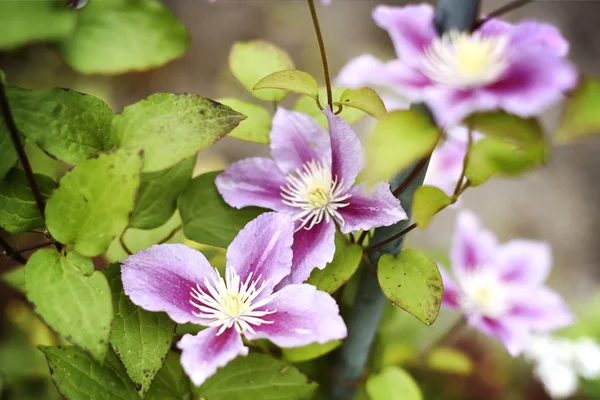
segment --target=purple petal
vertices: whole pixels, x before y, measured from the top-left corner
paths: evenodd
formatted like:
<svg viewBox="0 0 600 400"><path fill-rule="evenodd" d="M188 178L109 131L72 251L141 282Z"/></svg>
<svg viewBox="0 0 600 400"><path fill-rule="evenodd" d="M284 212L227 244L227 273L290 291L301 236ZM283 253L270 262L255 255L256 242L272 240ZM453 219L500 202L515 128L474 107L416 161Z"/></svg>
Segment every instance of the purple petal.
<svg viewBox="0 0 600 400"><path fill-rule="evenodd" d="M573 323L574 317L572 313L561 297L555 292L547 288L543 287L536 289L529 287L524 287L513 299L513 305L507 316L507 320L516 321L522 324L526 324L533 332L544 332L568 326Z"/></svg>
<svg viewBox="0 0 600 400"><path fill-rule="evenodd" d="M233 328L228 329L218 336L216 334L220 327L214 327L203 330L194 336L189 334L184 335L177 345L182 351L181 356L181 363L186 373L190 378L194 385L199 386L215 373L217 369L226 365L240 355L245 356L248 354L248 348L243 345L241 335Z"/></svg>
<svg viewBox="0 0 600 400"><path fill-rule="evenodd" d="M279 211L287 208L282 202L281 193L281 187L287 184L285 176L279 169L274 161L270 159L257 157L241 160L231 165L222 173L217 176L215 183L219 192L230 206L238 208L242 208L248 206L257 206L271 209Z"/></svg>
<svg viewBox="0 0 600 400"><path fill-rule="evenodd" d="M402 95L414 102L419 101L423 101L430 98L428 89L435 86L433 82L417 68L410 65L403 61L398 60L394 60L387 63L382 74L383 79L387 80L390 84L395 86Z"/></svg>
<svg viewBox="0 0 600 400"><path fill-rule="evenodd" d="M455 276L459 279L467 273L476 269L488 267L488 261L492 259L495 255L497 243L494 235L489 231L483 229L476 217L472 212L464 210L460 212L457 217L456 227L452 241L451 254L452 268Z"/></svg>
<svg viewBox="0 0 600 400"><path fill-rule="evenodd" d="M251 272L254 280L260 276L269 281L264 291L268 296L271 289L280 282L282 278L289 274L292 263L292 248L294 229L294 223L288 214L271 212L262 214L247 224L238 234L227 249L227 268L233 268L240 277L241 282L245 282Z"/></svg>
<svg viewBox="0 0 600 400"><path fill-rule="evenodd" d="M332 176L337 177L339 186L343 183L342 187L348 190L353 186L359 172L363 167L363 156L361 144L356 134L352 129L349 124L339 117L334 115L329 109L324 111L328 121L331 140L332 158L331 166Z"/></svg>
<svg viewBox="0 0 600 400"><path fill-rule="evenodd" d="M426 91L427 104L433 113L438 124L443 127L457 125L466 117L475 112L482 111L496 110L500 107L502 99L487 89L459 90L455 90L439 87L431 88Z"/></svg>
<svg viewBox="0 0 600 400"><path fill-rule="evenodd" d="M375 227L388 226L407 218L399 200L392 195L389 183L379 182L371 189L367 189L363 184L353 187L350 192L351 196L347 201L349 205L338 210L344 219L344 223L340 227L341 232L345 234L359 230L368 230Z"/></svg>
<svg viewBox="0 0 600 400"><path fill-rule="evenodd" d="M567 61L550 54L539 52L529 52L523 51L513 58L511 65L505 74L502 80L484 90L498 99L499 106L507 111L523 117L528 117L538 114L562 98L565 93L576 86L578 78L575 68Z"/></svg>
<svg viewBox="0 0 600 400"><path fill-rule="evenodd" d="M424 184L437 187L443 191L449 196L452 196L457 182L461 176L463 167L463 163L467 150L467 140L463 140L469 135L467 129L463 127L455 127L450 130L464 132L460 139L456 138L459 135L449 135L449 138L436 148L432 155L425 178Z"/></svg>
<svg viewBox="0 0 600 400"><path fill-rule="evenodd" d="M432 40L437 36L434 25L434 10L432 6L427 4L420 5L412 5L401 7L387 6L381 5L376 7L373 12L373 17L378 26L388 31L396 50L398 58L409 64L418 63L423 54L425 49L429 46Z"/></svg>
<svg viewBox="0 0 600 400"><path fill-rule="evenodd" d="M442 278L444 290L442 304L450 308L455 309L460 309L460 304L461 292L458 286L452 278L447 270L438 264L438 268Z"/></svg>
<svg viewBox="0 0 600 400"><path fill-rule="evenodd" d="M546 280L550 272L552 261L551 249L548 243L538 241L519 239L498 246L496 263L500 269L502 280L512 283L531 285L540 285Z"/></svg>
<svg viewBox="0 0 600 400"><path fill-rule="evenodd" d="M338 306L334 299L328 294L317 290L314 286L306 284L294 284L286 286L277 292L277 297L268 304L268 309L277 309L270 317L274 324L266 324L255 327L256 333L245 332L245 336L250 340L266 338L278 346L286 348L302 346L317 342L322 344L332 340L342 339L348 334L343 320L340 316Z"/></svg>
<svg viewBox="0 0 600 400"><path fill-rule="evenodd" d="M388 85L390 82L382 78L386 72L385 63L370 54L365 54L351 60L341 69L335 81L336 85L352 88L358 88L366 86Z"/></svg>
<svg viewBox="0 0 600 400"><path fill-rule="evenodd" d="M210 281L216 273L202 253L181 244L162 244L153 246L128 257L122 263L121 273L125 294L130 298L132 302L148 311L165 311L171 319L180 324L190 322L203 325L207 322L191 314L197 309L190 302L190 290L197 285L204 287L203 282L205 278Z"/></svg>
<svg viewBox="0 0 600 400"><path fill-rule="evenodd" d="M482 318L474 316L467 319L470 325L478 329L483 333L499 340L513 357L518 355L526 349L531 341L532 336L530 331L526 325L516 322L511 323L504 320L493 319L485 317Z"/></svg>
<svg viewBox="0 0 600 400"><path fill-rule="evenodd" d="M331 146L328 132L324 129L314 120L308 116L299 112L289 111L279 107L272 121L272 129L270 134L271 146L271 154L281 171L285 174L292 172L299 168L309 161L324 161L327 166L331 166Z"/></svg>
<svg viewBox="0 0 600 400"><path fill-rule="evenodd" d="M284 278L278 286L278 289L290 284L298 284L304 282L310 275L313 269L317 268L321 269L325 268L326 264L332 261L335 251L335 225L332 221L328 223L324 221L314 226L310 230L302 229L298 230L294 235L292 268L290 275Z"/></svg>

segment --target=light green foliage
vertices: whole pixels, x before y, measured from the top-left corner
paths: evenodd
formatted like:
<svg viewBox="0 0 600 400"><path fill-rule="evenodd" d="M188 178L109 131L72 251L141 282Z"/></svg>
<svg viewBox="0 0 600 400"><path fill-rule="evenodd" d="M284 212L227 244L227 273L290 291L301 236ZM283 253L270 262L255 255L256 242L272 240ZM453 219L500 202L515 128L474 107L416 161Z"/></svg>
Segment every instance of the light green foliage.
<svg viewBox="0 0 600 400"><path fill-rule="evenodd" d="M357 89L346 89L340 97L339 103L345 106L361 110L378 119L383 118L387 113L386 107L381 99L376 92L369 88L364 87Z"/></svg>
<svg viewBox="0 0 600 400"><path fill-rule="evenodd" d="M44 221L37 205L25 174L22 170L13 168L7 175L4 181L0 181L0 227L11 233L18 233L27 231L44 226ZM56 183L51 179L43 175L34 174L36 181L44 199L48 198L56 187Z"/></svg>
<svg viewBox="0 0 600 400"><path fill-rule="evenodd" d="M234 110L239 112L248 118L241 122L228 136L247 141L265 144L270 143L271 116L267 110L263 107L258 105L233 98L224 98L217 101L230 107Z"/></svg>
<svg viewBox="0 0 600 400"><path fill-rule="evenodd" d="M90 257L96 256L104 252L116 236L128 225L129 215L133 209L135 196L139 185L141 164L142 164L141 154L125 149L107 154L103 154L96 158L88 160L78 165L65 175L61 181L60 186L49 199L46 209L46 222L51 235L60 242L66 244L74 244L74 249L82 255Z"/></svg>
<svg viewBox="0 0 600 400"><path fill-rule="evenodd" d="M366 388L371 400L422 400L423 398L420 389L412 377L404 370L398 367L386 367L380 374L370 376L367 381Z"/></svg>
<svg viewBox="0 0 600 400"><path fill-rule="evenodd" d="M192 94L178 94L158 93L125 108L122 114L116 116L113 122L113 137L118 147L139 150L144 149L144 172L152 172L164 170L195 154L200 150L210 146L229 133L246 117L228 107L206 98Z"/></svg>
<svg viewBox="0 0 600 400"><path fill-rule="evenodd" d="M278 102L284 99L287 95L287 91L275 89L263 90L255 91L254 88L257 83L266 76L279 71L294 69L294 64L290 57L286 52L270 42L257 40L246 42L236 42L233 46L229 55L229 67L232 73L245 87L253 96L259 99L271 102Z"/></svg>
<svg viewBox="0 0 600 400"><path fill-rule="evenodd" d="M448 347L442 347L432 350L430 354L429 354L427 362L430 369L444 373L466 376L470 375L473 371L474 366L472 360L465 354L455 349Z"/></svg>
<svg viewBox="0 0 600 400"><path fill-rule="evenodd" d="M532 118L521 118L503 111L495 111L491 112L477 113L472 115L467 119L466 124L473 130L481 133L492 138L501 139L519 146L527 146L538 145L544 141L544 135L541 127L536 119Z"/></svg>
<svg viewBox="0 0 600 400"><path fill-rule="evenodd" d="M366 165L364 173L364 177L367 182L372 183L383 180L388 181L394 175L405 169L421 158L432 152L438 140L440 134L438 129L433 123L430 118L415 110L398 110L390 113L380 120L376 126L366 145Z"/></svg>
<svg viewBox="0 0 600 400"><path fill-rule="evenodd" d="M598 111L600 108L600 82L594 78L588 77L582 78L578 87L569 96L564 105L563 111L559 127L556 133L556 137L557 141L565 143L600 133L600 114Z"/></svg>
<svg viewBox="0 0 600 400"><path fill-rule="evenodd" d="M91 276L95 270L93 262L90 258L83 256L75 251L71 251L66 255L66 260L77 267L85 276Z"/></svg>
<svg viewBox="0 0 600 400"><path fill-rule="evenodd" d="M317 385L311 382L294 367L284 362L262 354L252 353L245 357L239 357L224 367L218 370L216 374L210 378L202 385L194 389L196 397L211 400L295 400L304 398L315 389Z"/></svg>
<svg viewBox="0 0 600 400"><path fill-rule="evenodd" d="M438 315L443 295L443 283L437 265L422 253L416 250L404 250L395 257L390 254L384 254L380 259L378 265L378 279L384 293L394 304L408 312L426 325L430 325L434 322Z"/></svg>
<svg viewBox="0 0 600 400"><path fill-rule="evenodd" d="M177 198L182 190L184 190L192 179L192 174L196 161L196 157L190 157L168 169L157 172L145 173L141 175L141 183L138 192L134 209L129 226L140 229L154 229L166 223L171 217L175 211L177 204Z"/></svg>
<svg viewBox="0 0 600 400"><path fill-rule="evenodd" d="M8 131L5 126L3 122L0 125L0 180L2 180L11 168L13 168L17 161L18 157L10 136Z"/></svg>
<svg viewBox="0 0 600 400"><path fill-rule="evenodd" d="M180 355L174 352L170 352L163 366L154 379L149 391L144 398L146 400L182 400L188 398L190 391L190 383L180 363Z"/></svg>
<svg viewBox="0 0 600 400"><path fill-rule="evenodd" d="M319 90L318 85L314 78L308 73L298 70L290 70L275 72L263 78L254 86L254 90L269 89L280 89L306 95L316 100L319 94Z"/></svg>
<svg viewBox="0 0 600 400"><path fill-rule="evenodd" d="M93 96L70 90L56 88L33 91L16 87L7 87L7 93L17 127L24 136L33 141L44 150L62 161L73 163L81 162L92 156L114 147L110 135L111 122L114 114L110 107L101 100Z"/></svg>
<svg viewBox="0 0 600 400"><path fill-rule="evenodd" d="M451 200L443 191L436 187L430 186L420 186L415 192L413 199L413 217L418 226L423 229L428 225L435 214L447 206L451 204Z"/></svg>
<svg viewBox="0 0 600 400"><path fill-rule="evenodd" d="M29 300L34 306L36 311L52 329L59 333L69 341L91 353L94 358L99 361L103 360L106 353L113 314L110 291L107 281L102 273L96 272L90 276L86 276L72 263L63 257L54 249L42 249L33 254L26 265L26 293Z"/></svg>
<svg viewBox="0 0 600 400"><path fill-rule="evenodd" d="M314 343L304 346L292 348L286 348L282 349L283 356L286 361L293 362L300 362L315 359L331 352L341 345L341 340L333 340L322 344Z"/></svg>
<svg viewBox="0 0 600 400"><path fill-rule="evenodd" d="M111 291L114 316L110 338L110 342L115 353L125 367L128 375L136 385L136 389L143 395L147 392L155 376L161 368L172 343L176 324L164 313L158 313L146 311L132 303L124 293L121 278L120 264L116 263L110 265L103 271L109 283Z"/></svg>
<svg viewBox="0 0 600 400"><path fill-rule="evenodd" d="M218 191L214 182L216 177L221 171L203 174L194 178L186 190L181 193L178 202L178 206L183 222L184 232L186 237L199 243L226 248L233 239L245 225L265 210L255 207L248 207L241 209L236 209L225 203Z"/></svg>
<svg viewBox="0 0 600 400"><path fill-rule="evenodd" d="M0 280L12 286L25 294L26 287L25 282L25 267L19 267L8 272L4 273L0 276Z"/></svg>
<svg viewBox="0 0 600 400"><path fill-rule="evenodd" d="M333 261L326 266L323 270L315 269L312 272L307 282L315 286L320 290L330 293L334 292L347 282L357 270L361 260L362 254L362 249L359 245L349 243L343 235L338 233L335 239L336 248Z"/></svg>
<svg viewBox="0 0 600 400"><path fill-rule="evenodd" d="M31 140L26 140L24 144L25 151L33 171L37 173L41 173L57 181L59 180L69 167L68 165L52 157L45 152Z"/></svg>
<svg viewBox="0 0 600 400"><path fill-rule="evenodd" d="M86 74L117 74L133 71L145 70L157 67L182 56L190 45L190 40L185 27L166 6L157 0L144 0L109 2L95 0L77 12L78 18L77 28L74 33L61 43L60 48L67 63L79 72Z"/></svg>
<svg viewBox="0 0 600 400"><path fill-rule="evenodd" d="M72 346L63 347L59 346L39 346L46 357L52 378L60 393L68 400L139 400L140 398L136 392L124 369L113 354L109 353L106 362L102 365L95 361L84 352Z"/></svg>
<svg viewBox="0 0 600 400"><path fill-rule="evenodd" d="M316 101L311 97L303 96L298 99L294 105L294 110L299 111L310 116L320 124L324 128L328 128L327 119L323 113L319 108ZM365 113L355 108L348 107L344 107L338 116L348 123L353 124L361 120L365 115ZM327 96L326 89L323 87L319 89L319 98L322 105L327 103ZM342 88L333 88L331 94L334 100L339 98L346 89Z"/></svg>
<svg viewBox="0 0 600 400"><path fill-rule="evenodd" d="M76 15L67 8L66 2L59 0L41 0L37 1L0 1L0 14L1 18L0 29L0 49L11 49L35 41L53 41L65 39L73 33L76 23Z"/></svg>

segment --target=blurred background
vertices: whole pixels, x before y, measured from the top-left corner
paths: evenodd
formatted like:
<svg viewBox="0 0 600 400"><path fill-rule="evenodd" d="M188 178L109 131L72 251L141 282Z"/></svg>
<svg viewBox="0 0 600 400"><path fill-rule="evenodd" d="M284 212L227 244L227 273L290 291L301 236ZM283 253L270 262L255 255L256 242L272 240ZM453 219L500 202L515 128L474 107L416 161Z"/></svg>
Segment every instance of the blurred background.
<svg viewBox="0 0 600 400"><path fill-rule="evenodd" d="M27 88L68 87L100 97L117 111L156 92L190 92L211 98L234 97L254 101L228 69L228 54L234 42L261 39L270 41L289 52L298 69L309 72L323 83L319 53L307 6L303 0L219 0L215 3L198 0L164 0L166 4L186 26L193 43L184 56L158 69L115 76L83 76L67 66L51 44L35 44L0 54L0 69L4 70L10 84ZM553 149L549 164L518 179L492 179L489 183L465 192L463 206L475 211L486 226L497 234L502 242L519 237L548 241L553 247L554 267L549 285L565 296L580 318L577 325L564 332L565 337L585 335L600 339L600 302L597 296L600 277L600 157L600 137ZM425 399L549 399L543 388L532 376L530 367L522 360L512 360L495 344L471 332L462 332L451 344L467 354L468 374L463 370L428 372L416 367L409 369L424 387ZM56 343L57 339L29 309L21 292L4 283L0 283L0 399L60 399L53 387L43 358L33 345ZM382 2L367 0L334 0L332 5L318 8L332 75L351 59L367 52L385 60L395 58L388 34L377 27L370 17L372 8ZM600 1L546 1L529 4L507 15L507 20L536 19L557 25L571 44L570 57L583 73L600 76L600 36L598 32ZM390 307L378 340L373 369L387 364L404 363L451 325L454 315L444 310L435 325L425 329L414 319ZM425 231L416 231L409 236L408 246L426 251L442 262L446 261L456 210L445 210ZM217 170L238 159L267 154L267 146L225 138L215 146L199 153L197 168L202 171ZM35 167L58 178L66 169L40 151L30 148ZM583 380L578 399L600 399L600 384ZM24 236L14 245L21 248L40 242L40 235ZM483 0L483 14L504 5L503 1ZM559 109L552 109L543 118L551 132ZM153 233L128 231L132 243ZM116 243L109 253L109 258L120 259L122 251ZM0 259L2 273L13 267L10 261ZM355 128L362 135L370 125L367 120ZM291 96L282 105L291 107L296 98ZM107 261L98 258L96 267L101 268ZM404 5L406 1L385 1L389 4Z"/></svg>

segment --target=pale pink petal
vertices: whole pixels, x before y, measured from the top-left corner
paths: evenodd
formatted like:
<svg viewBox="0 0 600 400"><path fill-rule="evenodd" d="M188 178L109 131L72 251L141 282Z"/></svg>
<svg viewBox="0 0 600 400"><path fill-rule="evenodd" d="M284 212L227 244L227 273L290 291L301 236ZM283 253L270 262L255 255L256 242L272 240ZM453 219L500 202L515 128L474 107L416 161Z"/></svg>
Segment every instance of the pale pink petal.
<svg viewBox="0 0 600 400"><path fill-rule="evenodd" d="M279 347L295 347L307 345L311 343L324 343L333 340L346 338L347 332L343 319L340 317L337 303L329 294L317 290L314 286L306 284L292 284L284 287L277 293L277 297L265 307L270 310L278 310L267 318L274 323L253 327L257 333L246 332L245 336L250 340L262 338L268 339Z"/></svg>
<svg viewBox="0 0 600 400"><path fill-rule="evenodd" d="M467 273L476 269L483 268L489 268L490 261L494 260L497 243L495 236L489 231L483 229L476 217L472 212L464 210L458 214L454 235L452 240L451 253L452 268L454 273L458 280Z"/></svg>
<svg viewBox="0 0 600 400"><path fill-rule="evenodd" d="M547 278L550 272L552 261L551 249L548 243L539 241L521 239L517 239L498 246L496 262L500 271L502 280L512 283L531 285L541 285Z"/></svg>
<svg viewBox="0 0 600 400"><path fill-rule="evenodd" d="M489 90L477 89L464 90L464 91L450 89L442 87L429 88L425 95L427 97L426 101L438 124L443 127L457 125L472 113L479 111L487 111L499 109L501 105L501 99Z"/></svg>
<svg viewBox="0 0 600 400"><path fill-rule="evenodd" d="M517 322L510 323L505 320L491 319L492 318L472 316L468 318L469 325L478 329L483 333L499 340L513 357L517 356L527 348L531 341L532 337L530 329L524 324Z"/></svg>
<svg viewBox="0 0 600 400"><path fill-rule="evenodd" d="M512 298L513 304L506 317L507 320L516 321L522 324L526 324L533 332L545 332L565 327L571 325L574 320L574 316L562 298L559 294L545 287L534 288L528 287L524 287Z"/></svg>
<svg viewBox="0 0 600 400"><path fill-rule="evenodd" d="M190 378L194 385L199 386L204 383L207 379L216 373L217 369L223 367L240 355L245 356L248 354L248 348L243 345L241 335L233 328L228 329L218 336L219 327L213 327L203 330L194 336L189 334L184 335L177 345L182 350L181 355L181 363L185 372Z"/></svg>
<svg viewBox="0 0 600 400"><path fill-rule="evenodd" d="M273 119L272 128L270 135L271 145L271 154L281 171L285 174L292 172L299 168L309 161L323 161L328 168L331 164L331 146L328 132L323 128L313 119L303 113L286 110L280 107L277 111Z"/></svg>
<svg viewBox="0 0 600 400"><path fill-rule="evenodd" d="M261 276L263 280L269 280L264 293L268 295L271 289L280 282L282 278L289 274L292 263L292 248L294 229L294 223L288 214L270 212L262 214L247 224L238 234L227 249L227 268L233 268L240 277L241 282L245 282L251 272L254 280Z"/></svg>
<svg viewBox="0 0 600 400"><path fill-rule="evenodd" d="M452 196L458 180L460 179L462 173L464 160L467 150L467 143L454 140L449 138L436 148L431 157L428 169L425 177L424 184L437 187L443 191L449 196Z"/></svg>
<svg viewBox="0 0 600 400"><path fill-rule="evenodd" d="M399 94L414 102L424 101L433 96L429 95L429 89L436 86L431 80L416 67L411 66L402 60L394 60L385 64L384 68L381 72L381 76L379 79L387 81L391 86L397 90Z"/></svg>
<svg viewBox="0 0 600 400"><path fill-rule="evenodd" d="M350 192L351 196L346 202L350 205L337 210L345 221L339 225L341 232L345 234L359 230L369 230L374 227L387 226L394 224L401 220L407 219L407 216L401 205L400 201L391 194L389 183L379 182L372 188L367 189L363 184L353 187Z"/></svg>
<svg viewBox="0 0 600 400"><path fill-rule="evenodd" d="M461 293L460 289L453 279L448 271L444 268L438 264L438 268L443 282L444 292L442 304L450 308L455 309L460 308L460 303Z"/></svg>
<svg viewBox="0 0 600 400"><path fill-rule="evenodd" d="M331 170L333 177L337 177L339 185L347 190L353 186L359 171L363 169L363 154L361 144L356 134L352 129L349 124L339 117L334 115L329 109L324 111L328 121L331 140L332 158Z"/></svg>
<svg viewBox="0 0 600 400"><path fill-rule="evenodd" d="M381 5L376 7L373 12L373 17L378 26L388 31L396 50L398 58L409 64L413 64L418 63L423 54L425 49L429 46L432 40L437 36L434 24L434 10L432 6L427 4L411 5L402 7Z"/></svg>
<svg viewBox="0 0 600 400"><path fill-rule="evenodd" d="M122 261L121 275L125 294L130 298L132 302L146 310L155 312L162 311L167 313L171 319L178 323L190 323L204 324L208 322L192 315L197 310L190 302L191 298L190 293L192 288L198 284L203 289L205 279L211 282L216 273L205 258L203 254L182 244L161 244L152 246L133 255Z"/></svg>
<svg viewBox="0 0 600 400"><path fill-rule="evenodd" d="M350 88L371 87L381 85L388 85L389 81L384 78L386 71L386 63L369 54L364 54L349 61L340 71L335 81L336 85L343 86Z"/></svg>
<svg viewBox="0 0 600 400"><path fill-rule="evenodd" d="M240 208L251 206L255 206L267 208L279 211L289 208L282 203L281 192L281 187L287 184L285 176L279 169L274 161L270 159L257 157L242 160L235 163L230 166L223 172L217 176L215 183L219 192L223 197L226 203L233 207Z"/></svg>
<svg viewBox="0 0 600 400"><path fill-rule="evenodd" d="M325 268L326 264L332 261L335 251L335 225L332 220L328 223L324 221L314 226L309 231L303 228L294 233L294 242L292 247L293 253L293 257L291 273L282 280L278 286L279 289L289 284L302 283L309 277L313 269L317 268L321 269Z"/></svg>

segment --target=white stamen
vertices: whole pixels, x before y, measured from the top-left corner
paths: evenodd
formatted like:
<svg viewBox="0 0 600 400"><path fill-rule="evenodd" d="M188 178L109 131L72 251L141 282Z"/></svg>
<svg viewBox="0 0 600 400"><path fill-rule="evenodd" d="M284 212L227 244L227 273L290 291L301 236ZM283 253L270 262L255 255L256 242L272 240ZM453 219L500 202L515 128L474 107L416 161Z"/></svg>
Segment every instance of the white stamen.
<svg viewBox="0 0 600 400"><path fill-rule="evenodd" d="M508 288L494 272L483 267L468 273L459 280L460 285L464 294L461 300L461 305L464 310L469 311L474 311L483 316L493 318L499 318L510 309L510 305L508 301Z"/></svg>
<svg viewBox="0 0 600 400"><path fill-rule="evenodd" d="M297 169L295 173L287 176L288 187L281 187L282 203L300 209L294 216L294 220L302 221L296 231L303 228L309 230L324 219L329 222L333 216L341 225L345 223L344 219L337 209L345 207L349 204L343 202L352 196L345 191L343 179L338 182L338 176L333 177L331 171L324 162L310 161L304 165L302 169Z"/></svg>
<svg viewBox="0 0 600 400"><path fill-rule="evenodd" d="M247 331L255 333L251 325L258 326L264 324L272 324L274 321L264 320L264 316L272 314L277 310L256 310L265 306L276 297L276 292L258 301L254 301L264 290L270 280L263 280L259 287L262 275L252 281L252 272L242 284L240 277L233 268L227 268L225 281L215 268L216 274L210 283L205 277L204 284L206 291L201 288L199 284L191 288L191 304L199 310L192 315L209 321L207 326L216 327L220 326L217 336L233 326L240 333Z"/></svg>
<svg viewBox="0 0 600 400"><path fill-rule="evenodd" d="M425 50L425 59L421 69L424 74L434 81L442 85L454 88L461 89L489 84L497 81L505 71L509 64L507 51L508 43L508 38L504 36L484 37L477 33L471 33L451 31L438 38L434 39L430 46Z"/></svg>

